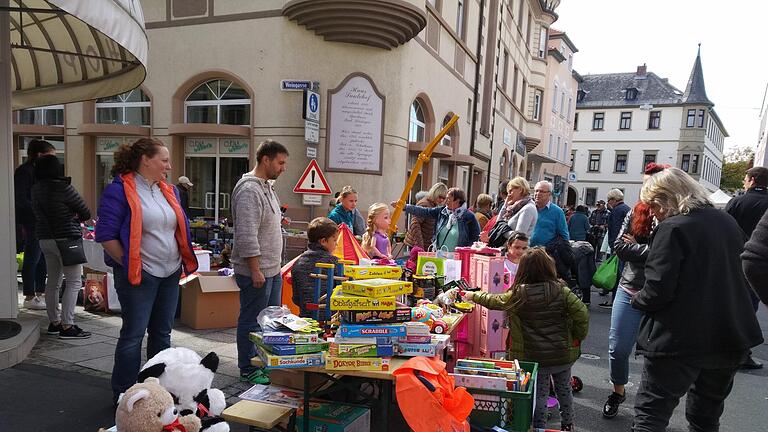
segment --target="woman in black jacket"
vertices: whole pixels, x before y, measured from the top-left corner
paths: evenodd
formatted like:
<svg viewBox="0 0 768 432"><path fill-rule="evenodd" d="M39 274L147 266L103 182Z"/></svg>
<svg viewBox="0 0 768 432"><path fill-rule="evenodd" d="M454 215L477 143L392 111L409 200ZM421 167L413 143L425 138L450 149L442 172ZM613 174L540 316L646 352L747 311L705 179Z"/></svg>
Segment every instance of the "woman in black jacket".
<svg viewBox="0 0 768 432"><path fill-rule="evenodd" d="M56 156L49 155L39 158L35 163L35 173L36 181L32 189L32 207L36 221L36 234L46 262L48 276L45 291L47 312L50 323L46 332L50 335L58 335L62 339L81 339L90 337L90 333L83 330L74 324L74 311L78 294L81 287L82 264L63 266L61 254L57 245L57 240L68 240L81 238L81 231L79 221L85 221L91 218L90 212L82 198L70 183L70 178L60 177L60 165ZM62 306L59 310L59 287L63 276L67 282L62 299Z"/></svg>
<svg viewBox="0 0 768 432"><path fill-rule="evenodd" d="M664 431L681 397L687 394L686 415L692 430L719 431L719 419L739 366L745 359L750 348L764 342L752 305L749 290L742 273L740 255L744 243L742 230L733 218L712 206L706 189L680 169L670 168L652 176L644 185L641 192L641 201L649 205L659 223L653 234L645 268L645 282L642 289L631 299L632 306L644 312L637 341L637 352L645 356L641 383L636 398L634 432Z"/></svg>
<svg viewBox="0 0 768 432"><path fill-rule="evenodd" d="M642 312L631 307L631 299L643 287L645 280L644 271L645 261L648 254L651 234L656 224L649 205L639 201L624 219L613 248L619 259L625 263L620 278L612 309L609 337L609 362L610 378L614 388L604 405L603 414L604 418L614 418L618 413L619 405L626 400L625 387L629 379L629 357L636 341ZM644 170L643 181L647 180L654 174L671 166L664 164L649 163Z"/></svg>

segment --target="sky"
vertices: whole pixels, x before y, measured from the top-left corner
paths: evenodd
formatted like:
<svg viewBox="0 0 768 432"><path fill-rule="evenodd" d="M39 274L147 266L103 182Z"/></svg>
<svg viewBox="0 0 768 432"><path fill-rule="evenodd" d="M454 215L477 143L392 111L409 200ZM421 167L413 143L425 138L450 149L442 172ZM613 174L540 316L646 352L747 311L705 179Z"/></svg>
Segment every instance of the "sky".
<svg viewBox="0 0 768 432"><path fill-rule="evenodd" d="M562 0L556 11L560 18L551 27L566 32L579 51L574 57L574 69L582 75L606 73L634 72L638 65L647 64L648 71L668 80L676 87L684 91L696 56L697 44L701 42L701 58L707 94L730 136L724 140L726 152L733 147L756 147L759 131L759 115L768 82L768 58L766 51L765 23L768 16L768 2L761 0L731 0L726 2L709 0L651 0L639 1L617 0Z"/></svg>

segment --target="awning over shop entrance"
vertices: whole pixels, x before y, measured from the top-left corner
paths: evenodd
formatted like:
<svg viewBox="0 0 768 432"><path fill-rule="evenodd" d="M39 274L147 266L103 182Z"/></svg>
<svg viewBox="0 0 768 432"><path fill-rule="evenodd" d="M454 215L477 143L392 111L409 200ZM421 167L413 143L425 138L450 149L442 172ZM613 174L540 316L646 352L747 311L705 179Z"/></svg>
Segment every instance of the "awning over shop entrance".
<svg viewBox="0 0 768 432"><path fill-rule="evenodd" d="M0 220L14 221L13 159L11 110L95 99L120 94L139 86L146 76L148 46L143 14L139 0L0 0L0 186ZM18 310L15 250L15 227L13 223L0 224L0 318L15 318Z"/></svg>

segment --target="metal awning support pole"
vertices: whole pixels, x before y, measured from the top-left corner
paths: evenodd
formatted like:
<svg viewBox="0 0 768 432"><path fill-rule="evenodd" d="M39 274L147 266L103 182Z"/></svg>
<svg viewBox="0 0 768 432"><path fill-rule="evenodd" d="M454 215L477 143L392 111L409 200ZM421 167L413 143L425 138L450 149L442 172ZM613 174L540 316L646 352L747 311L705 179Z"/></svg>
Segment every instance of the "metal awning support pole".
<svg viewBox="0 0 768 432"><path fill-rule="evenodd" d="M15 319L18 314L18 286L16 278L17 268L16 260L15 217L13 178L12 116L11 67L11 49L9 12L3 9L9 7L9 0L0 0L0 47L0 221L4 221L0 226L0 319Z"/></svg>

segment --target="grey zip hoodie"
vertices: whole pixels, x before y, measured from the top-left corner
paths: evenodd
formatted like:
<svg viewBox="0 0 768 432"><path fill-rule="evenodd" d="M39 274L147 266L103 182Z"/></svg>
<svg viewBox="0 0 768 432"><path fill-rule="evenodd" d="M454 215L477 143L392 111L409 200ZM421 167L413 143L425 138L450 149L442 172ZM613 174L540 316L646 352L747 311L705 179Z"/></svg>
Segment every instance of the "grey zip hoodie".
<svg viewBox="0 0 768 432"><path fill-rule="evenodd" d="M244 276L251 277L251 272L245 258L260 257L260 269L266 278L276 276L280 271L283 246L280 205L275 192L270 183L247 172L238 182L233 191L231 201L231 208L234 230L234 242L232 254L232 260L235 273Z"/></svg>

